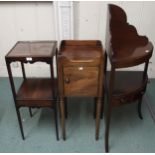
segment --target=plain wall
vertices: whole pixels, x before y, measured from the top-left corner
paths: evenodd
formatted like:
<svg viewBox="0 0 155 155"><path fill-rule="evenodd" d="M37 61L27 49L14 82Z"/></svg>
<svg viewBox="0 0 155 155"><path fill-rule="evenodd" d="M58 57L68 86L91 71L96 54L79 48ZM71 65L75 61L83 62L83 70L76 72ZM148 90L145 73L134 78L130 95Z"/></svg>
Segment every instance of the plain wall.
<svg viewBox="0 0 155 155"><path fill-rule="evenodd" d="M53 2L0 2L0 76L8 76L6 68L5 60L5 56L6 54L18 40L55 40L56 38L54 20ZM39 62L32 65L28 64L26 66L26 72L28 76L49 76L49 66L43 63ZM14 76L21 76L21 72L20 63L12 63Z"/></svg>

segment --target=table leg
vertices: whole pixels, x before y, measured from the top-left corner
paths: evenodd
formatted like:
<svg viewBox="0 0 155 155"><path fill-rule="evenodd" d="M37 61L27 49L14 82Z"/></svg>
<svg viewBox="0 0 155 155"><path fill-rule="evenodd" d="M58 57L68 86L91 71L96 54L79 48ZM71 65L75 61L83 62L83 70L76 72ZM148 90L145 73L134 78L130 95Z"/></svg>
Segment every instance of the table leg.
<svg viewBox="0 0 155 155"><path fill-rule="evenodd" d="M68 106L67 103L68 105L67 101L67 97L64 98L65 110L65 118L68 118Z"/></svg>
<svg viewBox="0 0 155 155"><path fill-rule="evenodd" d="M9 78L10 82L13 95L13 97L14 101L17 114L17 116L19 124L22 137L23 140L25 140L23 128L20 114L19 107L17 106L16 99L16 91L14 83L11 69L11 65L9 61L8 63L6 58L6 62Z"/></svg>
<svg viewBox="0 0 155 155"><path fill-rule="evenodd" d="M106 117L106 122L105 135L105 151L108 152L109 152L109 133L110 125L111 113L111 109L109 105L108 107Z"/></svg>
<svg viewBox="0 0 155 155"><path fill-rule="evenodd" d="M22 122L20 114L19 108L16 108L18 120L19 124L22 137L23 140L25 140L25 138L23 128Z"/></svg>
<svg viewBox="0 0 155 155"><path fill-rule="evenodd" d="M64 102L64 98L60 98L60 108L61 118L61 122L62 132L63 140L66 140L66 136L65 125L65 109Z"/></svg>
<svg viewBox="0 0 155 155"><path fill-rule="evenodd" d="M96 140L98 140L99 136L99 131L100 123L101 109L102 101L101 97L99 97L97 98L97 102L96 115Z"/></svg>
<svg viewBox="0 0 155 155"><path fill-rule="evenodd" d="M32 110L30 106L29 109L30 117L33 117Z"/></svg>
<svg viewBox="0 0 155 155"><path fill-rule="evenodd" d="M109 89L109 93L107 97L108 97L108 103L107 108L106 121L105 136L105 151L108 152L109 152L109 136L110 122L111 117L112 105L113 90L115 77L115 68L112 66L110 74L110 78Z"/></svg>

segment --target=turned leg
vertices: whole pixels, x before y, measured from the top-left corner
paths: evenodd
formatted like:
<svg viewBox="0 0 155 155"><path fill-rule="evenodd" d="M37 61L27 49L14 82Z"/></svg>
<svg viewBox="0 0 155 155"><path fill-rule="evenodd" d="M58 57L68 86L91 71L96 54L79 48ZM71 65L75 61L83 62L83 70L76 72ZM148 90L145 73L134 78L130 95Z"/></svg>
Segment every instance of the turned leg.
<svg viewBox="0 0 155 155"><path fill-rule="evenodd" d="M141 110L142 100L142 96L138 102L138 114L140 119L143 119Z"/></svg>
<svg viewBox="0 0 155 155"><path fill-rule="evenodd" d="M99 132L100 122L101 110L101 106L102 102L101 104L102 100L101 98L97 98L97 102L96 113L96 140L100 139L99 138Z"/></svg>
<svg viewBox="0 0 155 155"><path fill-rule="evenodd" d="M64 98L60 98L60 108L61 118L61 122L62 132L63 140L66 140L66 136L65 125L65 111L64 102Z"/></svg>

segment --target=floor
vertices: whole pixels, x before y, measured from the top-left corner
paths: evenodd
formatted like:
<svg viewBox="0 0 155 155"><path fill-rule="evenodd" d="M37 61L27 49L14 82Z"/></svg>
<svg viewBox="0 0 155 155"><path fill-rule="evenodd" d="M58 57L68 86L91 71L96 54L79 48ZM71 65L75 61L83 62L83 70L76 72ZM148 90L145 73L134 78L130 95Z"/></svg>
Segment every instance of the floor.
<svg viewBox="0 0 155 155"><path fill-rule="evenodd" d="M33 118L30 117L29 113L27 108L21 109L22 118L26 140L24 141L22 140L20 132L16 114L13 100L9 82L7 78L0 78L0 152L61 152L75 152L100 153L104 152L104 128L105 130L104 117L101 121L100 133L100 137L98 141L95 140L95 121L93 117L93 99L89 98L70 98L68 101L68 109L69 113L68 118L66 121L67 139L66 141L63 141L61 135L61 129L59 124L60 141L57 141L55 135L55 129L53 117L53 112L49 109L33 109ZM112 117L110 133L110 152L155 152L155 118L155 103L154 105L155 98L154 94L155 90L155 80L151 80L151 84L148 84L147 93L143 101L142 111L144 119L140 120L137 113L137 104L135 103L124 106L123 107L114 109ZM21 80L20 78L15 78L16 85L19 85Z"/></svg>

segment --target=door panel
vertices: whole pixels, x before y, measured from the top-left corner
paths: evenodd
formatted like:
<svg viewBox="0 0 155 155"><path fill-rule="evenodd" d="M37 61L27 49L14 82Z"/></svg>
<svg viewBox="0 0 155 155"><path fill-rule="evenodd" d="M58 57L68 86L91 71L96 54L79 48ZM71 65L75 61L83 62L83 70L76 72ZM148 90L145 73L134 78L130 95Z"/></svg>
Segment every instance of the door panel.
<svg viewBox="0 0 155 155"><path fill-rule="evenodd" d="M98 67L65 67L64 70L64 92L65 96L97 96L98 90L97 91L98 85Z"/></svg>

